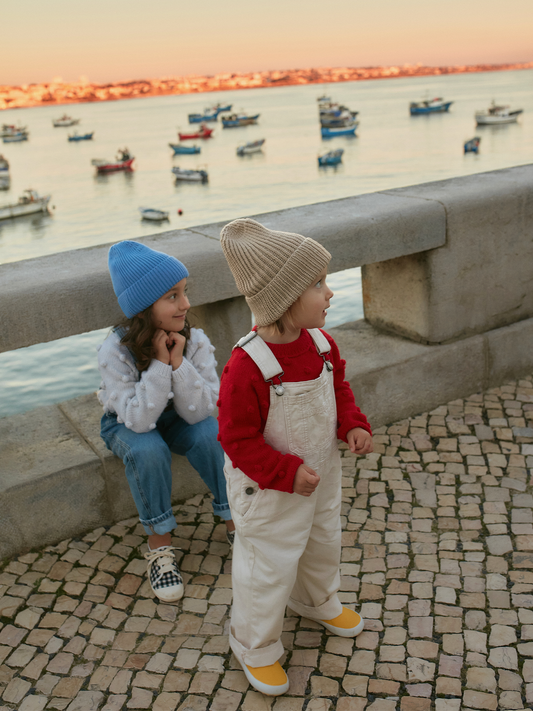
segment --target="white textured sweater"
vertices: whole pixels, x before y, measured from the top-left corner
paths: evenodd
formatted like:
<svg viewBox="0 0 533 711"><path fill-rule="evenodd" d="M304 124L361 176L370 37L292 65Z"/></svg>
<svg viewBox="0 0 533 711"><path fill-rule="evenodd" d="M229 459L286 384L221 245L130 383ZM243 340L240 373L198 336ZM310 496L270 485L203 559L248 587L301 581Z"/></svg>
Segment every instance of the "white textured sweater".
<svg viewBox="0 0 533 711"><path fill-rule="evenodd" d="M200 422L213 412L219 391L219 382L216 370L215 349L202 329L192 328L186 350L187 355L178 369L172 371L172 367L153 358L147 370L141 373L137 370L134 359L128 348L120 343L120 336L113 331L98 348L98 365L102 380L97 396L105 411L115 413L119 422L135 432L142 433L155 429L157 420L166 408L169 400L173 399L174 408L178 415L191 425Z"/></svg>

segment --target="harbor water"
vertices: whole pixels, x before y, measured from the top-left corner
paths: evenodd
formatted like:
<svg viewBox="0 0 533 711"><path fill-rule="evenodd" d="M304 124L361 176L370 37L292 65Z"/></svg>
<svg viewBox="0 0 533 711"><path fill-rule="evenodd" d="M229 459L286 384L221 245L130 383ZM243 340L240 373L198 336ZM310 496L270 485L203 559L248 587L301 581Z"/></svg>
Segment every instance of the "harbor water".
<svg viewBox="0 0 533 711"><path fill-rule="evenodd" d="M533 70L518 71L424 77L259 89L4 111L0 113L0 122L27 125L31 136L26 143L0 145L0 151L10 162L11 189L0 193L0 205L15 201L27 187L52 196L50 214L0 221L0 264L48 254L274 210L533 162ZM0 417L59 401L96 389L98 381L94 346L104 338L107 330L0 354ZM260 114L258 125L223 130L219 121L209 125L215 128L213 139L190 141L201 146L202 154L174 156L167 143L177 141L177 128L186 132L198 125L189 125L186 116L216 102L233 103L233 110ZM328 319L328 327L363 317L359 269L331 275L329 281L335 293ZM359 112L357 137L320 138L316 98L323 93ZM474 111L487 108L492 100L525 110L517 124L475 128ZM97 176L90 162L94 158L111 158L125 145L135 157L134 172ZM449 113L409 117L408 102L438 96L454 102ZM78 133L94 131L94 140L69 143L66 138L73 128L52 128L52 120L65 112L79 119ZM171 167L207 169L210 180L205 184L174 183ZM153 207L170 211L170 222L159 224L141 221L138 207ZM332 148L344 148L343 162L338 167L318 168L317 155ZM239 143L266 138L262 153L240 157L235 154ZM476 135L481 136L480 154L463 154L463 142Z"/></svg>

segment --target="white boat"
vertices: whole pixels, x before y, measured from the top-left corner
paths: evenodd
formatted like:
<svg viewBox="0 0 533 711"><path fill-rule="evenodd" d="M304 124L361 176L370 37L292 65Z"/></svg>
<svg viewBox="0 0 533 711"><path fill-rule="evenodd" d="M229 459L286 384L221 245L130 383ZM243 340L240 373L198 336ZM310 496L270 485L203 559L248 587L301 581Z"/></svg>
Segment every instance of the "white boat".
<svg viewBox="0 0 533 711"><path fill-rule="evenodd" d="M261 151L266 139L260 139L258 140L249 142L242 144L237 147L236 153L240 156L247 155Z"/></svg>
<svg viewBox="0 0 533 711"><path fill-rule="evenodd" d="M3 143L11 143L27 141L29 137L29 132L19 132L3 137L2 139Z"/></svg>
<svg viewBox="0 0 533 711"><path fill-rule="evenodd" d="M9 162L5 159L3 155L0 155L0 190L5 190L10 188Z"/></svg>
<svg viewBox="0 0 533 711"><path fill-rule="evenodd" d="M19 134L23 133L27 133L27 126L18 126L7 124L3 124L0 130L0 138L8 137Z"/></svg>
<svg viewBox="0 0 533 711"><path fill-rule="evenodd" d="M8 205L0 206L0 219L6 219L30 214L40 212L47 212L49 200L51 199L51 195L40 197L36 191L32 190L25 190L17 203Z"/></svg>
<svg viewBox="0 0 533 711"><path fill-rule="evenodd" d="M169 219L169 212L153 208L139 208L139 211L141 214L142 219L159 222Z"/></svg>
<svg viewBox="0 0 533 711"><path fill-rule="evenodd" d="M487 110L478 111L475 113L476 125L490 125L505 124L517 122L518 116L523 113L523 109L513 110L511 111L509 106L501 105L496 105L494 100L491 105Z"/></svg>
<svg viewBox="0 0 533 711"><path fill-rule="evenodd" d="M65 114L58 119L53 120L53 127L67 127L79 124L81 119L75 119L71 117Z"/></svg>
<svg viewBox="0 0 533 711"><path fill-rule="evenodd" d="M188 170L182 169L178 167L174 167L171 169L177 181L207 182L208 178L208 173L204 170Z"/></svg>

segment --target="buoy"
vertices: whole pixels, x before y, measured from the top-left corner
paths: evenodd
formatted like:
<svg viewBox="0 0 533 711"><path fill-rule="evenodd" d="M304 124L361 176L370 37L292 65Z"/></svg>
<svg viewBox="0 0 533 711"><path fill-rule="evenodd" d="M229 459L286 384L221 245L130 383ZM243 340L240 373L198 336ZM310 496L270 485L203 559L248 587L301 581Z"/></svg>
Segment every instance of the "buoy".
<svg viewBox="0 0 533 711"><path fill-rule="evenodd" d="M182 209L178 209L178 211L177 211L179 215L182 215L183 213Z"/></svg>

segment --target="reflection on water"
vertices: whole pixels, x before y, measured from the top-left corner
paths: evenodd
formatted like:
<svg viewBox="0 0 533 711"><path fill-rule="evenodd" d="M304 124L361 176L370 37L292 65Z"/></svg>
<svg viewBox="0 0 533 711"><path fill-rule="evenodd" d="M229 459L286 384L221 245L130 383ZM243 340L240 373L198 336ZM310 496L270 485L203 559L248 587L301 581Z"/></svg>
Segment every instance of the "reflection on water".
<svg viewBox="0 0 533 711"><path fill-rule="evenodd" d="M47 230L53 218L53 214L54 206L50 204L48 212L41 212L28 215L0 220L0 241L5 234L10 236L14 233L24 234L36 239L43 239L46 235Z"/></svg>

